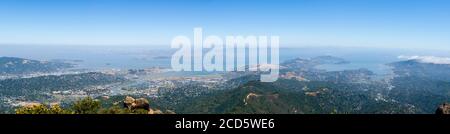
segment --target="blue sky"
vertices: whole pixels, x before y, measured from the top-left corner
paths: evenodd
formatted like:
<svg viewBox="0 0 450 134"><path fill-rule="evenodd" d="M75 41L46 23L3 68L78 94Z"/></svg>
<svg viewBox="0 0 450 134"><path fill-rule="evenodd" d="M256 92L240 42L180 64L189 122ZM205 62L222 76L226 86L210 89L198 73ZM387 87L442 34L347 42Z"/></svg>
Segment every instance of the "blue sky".
<svg viewBox="0 0 450 134"><path fill-rule="evenodd" d="M348 46L389 47L450 48L450 1L446 0L298 0L160 0L153 1L145 0L0 0L0 44L33 44L108 45L164 45L169 44L173 36L184 35L192 36L194 27L202 27L205 35L279 35L282 46Z"/></svg>

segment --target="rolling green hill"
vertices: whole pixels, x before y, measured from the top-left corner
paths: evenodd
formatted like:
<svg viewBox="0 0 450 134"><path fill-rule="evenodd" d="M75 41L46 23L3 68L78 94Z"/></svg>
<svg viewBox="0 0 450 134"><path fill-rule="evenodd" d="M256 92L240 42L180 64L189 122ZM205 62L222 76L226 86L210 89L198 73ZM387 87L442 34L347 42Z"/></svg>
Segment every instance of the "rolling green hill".
<svg viewBox="0 0 450 134"><path fill-rule="evenodd" d="M294 80L280 80L274 83L264 83L256 81L252 81L232 90L227 90L217 91L213 93L190 99L186 99L185 103L180 104L175 108L175 112L180 113L230 113L245 114L260 113L267 114L271 113L284 114L319 114L342 113L414 113L415 111L409 107L395 102L377 100L376 96L367 91L358 90L357 85L347 84L341 84L337 85L332 83L324 82L309 82L305 83Z"/></svg>

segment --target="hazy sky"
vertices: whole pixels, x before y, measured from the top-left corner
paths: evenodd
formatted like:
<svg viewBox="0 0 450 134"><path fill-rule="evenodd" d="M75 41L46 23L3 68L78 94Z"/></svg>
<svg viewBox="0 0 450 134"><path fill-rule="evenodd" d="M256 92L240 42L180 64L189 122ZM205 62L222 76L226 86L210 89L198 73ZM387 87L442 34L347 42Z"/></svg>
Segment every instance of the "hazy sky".
<svg viewBox="0 0 450 134"><path fill-rule="evenodd" d="M240 0L162 0L156 1L142 0L0 0L0 44L85 44L105 45L109 44L118 45L149 44L162 45L169 44L173 36L184 35L192 36L194 27L202 27L205 35L279 35L282 46L327 45L338 46L410 47L411 46L427 48L450 48L450 0L444 0L306 0L275 0L271 1L251 0L244 1Z"/></svg>

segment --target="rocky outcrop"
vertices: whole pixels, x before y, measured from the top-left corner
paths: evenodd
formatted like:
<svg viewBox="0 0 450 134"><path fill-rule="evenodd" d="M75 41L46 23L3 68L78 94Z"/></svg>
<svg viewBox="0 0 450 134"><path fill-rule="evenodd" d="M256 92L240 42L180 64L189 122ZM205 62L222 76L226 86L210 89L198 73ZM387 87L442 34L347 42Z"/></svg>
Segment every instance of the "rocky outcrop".
<svg viewBox="0 0 450 134"><path fill-rule="evenodd" d="M438 114L450 114L450 104L449 103L445 103L441 105L437 108L437 109L435 113Z"/></svg>
<svg viewBox="0 0 450 134"><path fill-rule="evenodd" d="M150 111L151 111L150 107L149 102L147 99L143 98L134 99L133 97L127 96L126 97L124 101L123 100L124 107L130 109L128 110L144 109Z"/></svg>
<svg viewBox="0 0 450 134"><path fill-rule="evenodd" d="M147 99L143 98L134 99L133 97L127 96L126 97L123 102L124 106L124 108L126 108L130 110L135 111L133 110L143 109L148 111L148 114L175 114L175 112L168 110L167 110L164 112L158 109L156 109L150 108L149 101Z"/></svg>

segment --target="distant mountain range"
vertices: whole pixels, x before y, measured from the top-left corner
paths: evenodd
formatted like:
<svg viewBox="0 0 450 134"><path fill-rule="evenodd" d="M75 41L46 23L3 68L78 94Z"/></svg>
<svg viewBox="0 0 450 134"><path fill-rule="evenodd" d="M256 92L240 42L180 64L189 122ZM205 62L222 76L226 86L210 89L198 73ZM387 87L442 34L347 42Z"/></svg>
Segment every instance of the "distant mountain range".
<svg viewBox="0 0 450 134"><path fill-rule="evenodd" d="M60 70L61 69L73 67L73 65L68 63L60 62L56 62L40 61L27 59L12 57L0 57L0 74L20 74L37 73L41 72L46 73Z"/></svg>
<svg viewBox="0 0 450 134"><path fill-rule="evenodd" d="M400 76L411 77L423 77L428 79L446 81L450 81L450 64L442 64L428 63L422 62L418 60L406 60L408 61L403 61L387 64L395 68L393 69L394 73Z"/></svg>
<svg viewBox="0 0 450 134"><path fill-rule="evenodd" d="M313 68L318 65L325 64L347 64L351 62L347 61L344 59L332 56L317 56L319 57L315 57L308 59L297 58L290 60L288 60L282 63L281 65L286 68L289 69L296 69L309 70Z"/></svg>

